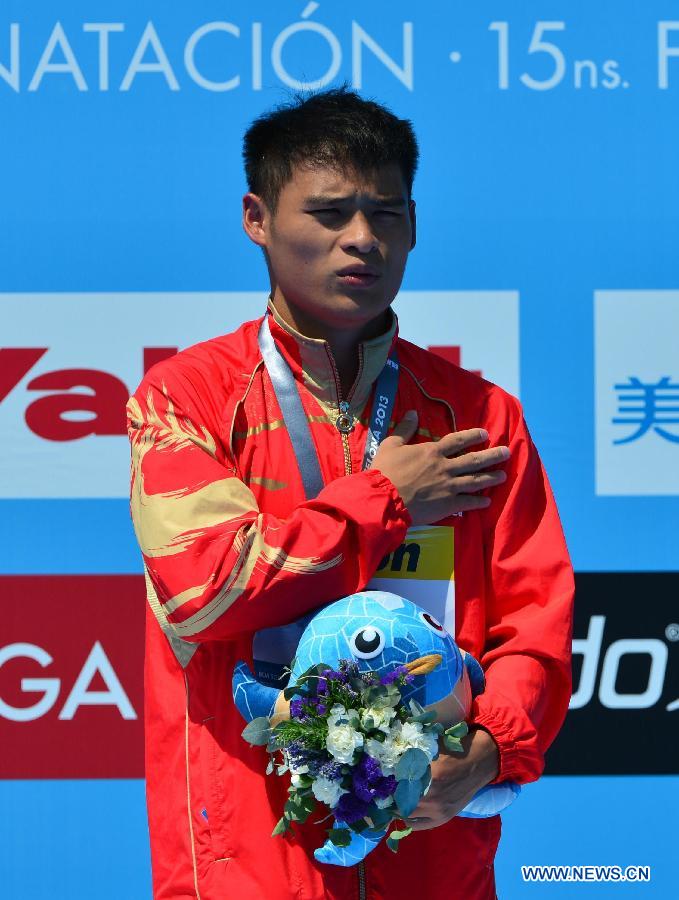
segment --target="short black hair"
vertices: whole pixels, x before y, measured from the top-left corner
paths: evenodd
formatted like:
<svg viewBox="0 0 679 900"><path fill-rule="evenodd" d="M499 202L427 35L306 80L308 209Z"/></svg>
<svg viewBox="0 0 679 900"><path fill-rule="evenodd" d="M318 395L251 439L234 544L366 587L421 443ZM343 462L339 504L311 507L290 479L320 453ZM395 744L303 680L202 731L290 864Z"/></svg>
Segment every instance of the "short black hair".
<svg viewBox="0 0 679 900"><path fill-rule="evenodd" d="M291 179L295 165L321 165L368 174L384 164L397 163L401 169L410 198L419 156L418 145L411 122L397 117L383 105L364 99L346 86L310 94L298 94L293 99L256 118L245 133L243 151L246 177L249 191L260 196L271 211L275 213L281 189Z"/></svg>

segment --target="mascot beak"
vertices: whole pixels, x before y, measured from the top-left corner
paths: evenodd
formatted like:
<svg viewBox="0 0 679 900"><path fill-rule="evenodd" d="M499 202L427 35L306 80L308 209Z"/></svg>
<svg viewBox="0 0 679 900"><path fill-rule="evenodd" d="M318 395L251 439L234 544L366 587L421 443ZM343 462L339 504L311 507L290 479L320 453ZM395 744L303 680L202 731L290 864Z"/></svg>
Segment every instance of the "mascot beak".
<svg viewBox="0 0 679 900"><path fill-rule="evenodd" d="M443 658L441 654L434 653L420 657L405 664L405 667L411 675L424 675L428 674L437 668L442 662Z"/></svg>

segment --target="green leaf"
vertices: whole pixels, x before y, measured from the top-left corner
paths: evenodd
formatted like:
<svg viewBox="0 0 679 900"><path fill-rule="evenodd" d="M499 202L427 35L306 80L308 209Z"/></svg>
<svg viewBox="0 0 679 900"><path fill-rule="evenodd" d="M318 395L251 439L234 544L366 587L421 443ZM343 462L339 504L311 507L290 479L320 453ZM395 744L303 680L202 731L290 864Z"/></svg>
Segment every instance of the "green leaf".
<svg viewBox="0 0 679 900"><path fill-rule="evenodd" d="M328 830L329 840L336 846L341 848L349 846L351 842L351 832L346 828L332 828Z"/></svg>
<svg viewBox="0 0 679 900"><path fill-rule="evenodd" d="M266 775L269 775L273 773L274 769L274 762L272 758L268 762L266 770Z"/></svg>
<svg viewBox="0 0 679 900"><path fill-rule="evenodd" d="M401 816L405 818L411 815L419 803L422 795L421 782L404 780L399 782L394 794L394 798Z"/></svg>
<svg viewBox="0 0 679 900"><path fill-rule="evenodd" d="M376 702L381 698L386 696L386 690L384 686L378 685L368 687L364 692L363 697L363 702L366 707L376 706Z"/></svg>
<svg viewBox="0 0 679 900"><path fill-rule="evenodd" d="M360 730L360 719L358 713L354 710L349 710L348 721L351 727L355 730Z"/></svg>
<svg viewBox="0 0 679 900"><path fill-rule="evenodd" d="M417 701L414 699L410 699L409 704L410 709L413 716L417 716L421 715L426 712L425 708Z"/></svg>
<svg viewBox="0 0 679 900"><path fill-rule="evenodd" d="M295 684L295 685L287 687L283 690L283 696L285 700L289 700L298 695L302 696L306 693Z"/></svg>
<svg viewBox="0 0 679 900"><path fill-rule="evenodd" d="M466 736L469 730L466 721L461 721L445 730L445 733L450 735L454 737L460 738Z"/></svg>
<svg viewBox="0 0 679 900"><path fill-rule="evenodd" d="M287 818L284 815L279 821L272 832L272 836L276 836L285 834L290 828L290 824Z"/></svg>
<svg viewBox="0 0 679 900"><path fill-rule="evenodd" d="M309 815L304 808L292 797L290 797L284 806L284 811L285 817L293 821L303 823Z"/></svg>
<svg viewBox="0 0 679 900"><path fill-rule="evenodd" d="M388 685L377 685L369 687L365 692L363 701L366 706L371 706L377 709L382 709L392 706L396 706L401 697L400 691L394 684Z"/></svg>
<svg viewBox="0 0 679 900"><path fill-rule="evenodd" d="M271 727L268 717L257 717L250 722L245 728L242 733L242 737L250 744L256 746L263 746L268 744L271 733Z"/></svg>
<svg viewBox="0 0 679 900"><path fill-rule="evenodd" d="M431 784L432 776L431 770L431 766L428 766L426 771L420 782L422 796L424 796L428 791Z"/></svg>
<svg viewBox="0 0 679 900"><path fill-rule="evenodd" d="M398 762L395 771L395 777L400 782L404 780L411 781L419 781L425 773L429 765L429 760L425 752L421 749L412 747L405 752Z"/></svg>
<svg viewBox="0 0 679 900"><path fill-rule="evenodd" d="M466 722L462 721L446 729L443 734L444 738L444 745L446 749L452 752L460 753L465 752L461 742L461 738L465 736L468 732L468 727Z"/></svg>
<svg viewBox="0 0 679 900"><path fill-rule="evenodd" d="M464 753L464 748L460 740L456 738L444 733L444 745L447 750L451 752L460 753Z"/></svg>
<svg viewBox="0 0 679 900"><path fill-rule="evenodd" d="M381 831L392 819L392 814L393 806L382 809L373 806L371 807L367 816L372 823L373 830Z"/></svg>
<svg viewBox="0 0 679 900"><path fill-rule="evenodd" d="M433 711L423 711L422 713L415 716L408 717L410 722L420 723L424 725L432 724L436 719L436 713Z"/></svg>
<svg viewBox="0 0 679 900"><path fill-rule="evenodd" d="M386 842L389 849L393 852L397 852L400 841L407 837L412 832L412 828L408 828L400 831L393 830L388 836Z"/></svg>
<svg viewBox="0 0 679 900"><path fill-rule="evenodd" d="M316 805L316 799L312 793L307 793L300 795L300 800L299 804L302 810L309 814L315 809Z"/></svg>

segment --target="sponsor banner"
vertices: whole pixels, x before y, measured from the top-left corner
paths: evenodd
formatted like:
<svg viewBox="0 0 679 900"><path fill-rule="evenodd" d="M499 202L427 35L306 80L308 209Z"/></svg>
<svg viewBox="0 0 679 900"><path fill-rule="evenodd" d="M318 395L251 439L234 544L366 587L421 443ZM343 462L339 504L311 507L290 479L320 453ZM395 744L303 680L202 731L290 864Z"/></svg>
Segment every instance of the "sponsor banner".
<svg viewBox="0 0 679 900"><path fill-rule="evenodd" d="M141 576L0 576L0 593L5 614L0 644L0 778L143 778L143 665L145 586Z"/></svg>
<svg viewBox="0 0 679 900"><path fill-rule="evenodd" d="M7 436L0 447L0 498L125 498L129 488L129 450L125 429L125 404L146 371L156 362L191 344L233 331L244 321L258 317L266 309L266 292L225 292L221 293L134 293L0 294L0 316L3 326L0 348L0 432ZM403 292L395 302L403 336L482 374L518 394L519 353L518 340L518 296L515 292ZM498 324L491 334L484 333L483 323L491 319ZM422 306L426 306L429 314L423 321Z"/></svg>
<svg viewBox="0 0 679 900"><path fill-rule="evenodd" d="M0 646L0 778L143 778L143 663L145 587L141 576L1 576L0 591L8 615ZM679 738L679 618L675 599L679 591L679 573L581 573L576 576L577 588L573 652L573 695L565 724L547 756L547 774L677 774L676 748ZM388 558L378 576L391 572L384 585L393 589L399 563L405 574L416 556L409 544ZM424 568L424 575L436 581L452 577L452 569Z"/></svg>
<svg viewBox="0 0 679 900"><path fill-rule="evenodd" d="M547 756L547 774L677 774L679 767L677 752L679 735L679 573L581 573L576 575L576 597L573 648L573 694L564 726Z"/></svg>
<svg viewBox="0 0 679 900"><path fill-rule="evenodd" d="M632 496L679 495L679 291L621 290L594 292L595 320L596 491L597 495L623 495Z"/></svg>

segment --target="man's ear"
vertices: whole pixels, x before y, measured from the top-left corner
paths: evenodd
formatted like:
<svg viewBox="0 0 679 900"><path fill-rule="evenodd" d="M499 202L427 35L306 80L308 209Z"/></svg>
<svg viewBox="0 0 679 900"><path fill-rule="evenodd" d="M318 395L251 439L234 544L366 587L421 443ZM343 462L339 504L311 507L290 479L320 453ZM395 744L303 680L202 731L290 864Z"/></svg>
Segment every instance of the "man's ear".
<svg viewBox="0 0 679 900"><path fill-rule="evenodd" d="M414 249L416 242L416 205L414 200L409 200L409 213L411 224L411 241L410 250Z"/></svg>
<svg viewBox="0 0 679 900"><path fill-rule="evenodd" d="M267 228L270 216L267 208L263 200L257 195L253 193L246 193L243 198L243 209L242 224L245 232L252 241L259 246L265 248L267 244Z"/></svg>

